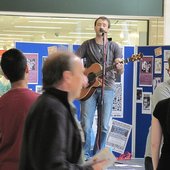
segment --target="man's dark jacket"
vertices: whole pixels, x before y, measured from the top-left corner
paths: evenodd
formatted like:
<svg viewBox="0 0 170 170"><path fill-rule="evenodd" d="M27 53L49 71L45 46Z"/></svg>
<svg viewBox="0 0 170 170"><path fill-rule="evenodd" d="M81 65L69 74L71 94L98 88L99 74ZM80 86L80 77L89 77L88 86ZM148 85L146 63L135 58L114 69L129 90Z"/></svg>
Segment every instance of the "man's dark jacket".
<svg viewBox="0 0 170 170"><path fill-rule="evenodd" d="M68 94L66 92L60 91L54 88L48 88L38 99L31 109L27 118L24 132L22 148L21 153L20 166L19 170L91 170L93 167L82 166L78 164L82 148L81 136L74 117L71 112L67 97Z"/></svg>

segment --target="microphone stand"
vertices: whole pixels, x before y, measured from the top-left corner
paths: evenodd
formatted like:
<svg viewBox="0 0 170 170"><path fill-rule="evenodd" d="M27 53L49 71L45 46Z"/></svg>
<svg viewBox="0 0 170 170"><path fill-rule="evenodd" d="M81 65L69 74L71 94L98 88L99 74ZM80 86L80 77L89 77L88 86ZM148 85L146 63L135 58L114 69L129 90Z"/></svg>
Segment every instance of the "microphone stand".
<svg viewBox="0 0 170 170"><path fill-rule="evenodd" d="M102 68L102 79L101 94L99 102L99 106L97 112L98 117L97 122L97 128L96 143L94 150L94 154L101 149L101 144L102 128L102 121L103 117L104 103L104 85L105 81L106 67L106 55L105 40L105 36L104 34L106 33L102 32L103 46L103 53Z"/></svg>

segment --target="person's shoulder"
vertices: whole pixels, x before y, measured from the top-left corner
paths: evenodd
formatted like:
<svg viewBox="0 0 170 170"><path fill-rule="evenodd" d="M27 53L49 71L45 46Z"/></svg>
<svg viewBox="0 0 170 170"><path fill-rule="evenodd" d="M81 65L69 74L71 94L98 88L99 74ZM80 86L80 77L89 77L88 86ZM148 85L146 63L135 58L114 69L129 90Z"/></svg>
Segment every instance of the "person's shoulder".
<svg viewBox="0 0 170 170"><path fill-rule="evenodd" d="M8 98L8 96L9 96L13 93L11 91L13 90L10 89L0 97L1 100Z"/></svg>
<svg viewBox="0 0 170 170"><path fill-rule="evenodd" d="M112 49L119 50L121 49L121 46L117 43L113 41L109 41L110 46Z"/></svg>
<svg viewBox="0 0 170 170"><path fill-rule="evenodd" d="M40 94L34 91L28 89L30 94L34 95L32 96L38 96L36 97L40 96Z"/></svg>
<svg viewBox="0 0 170 170"><path fill-rule="evenodd" d="M22 88L18 89L20 88L12 90L11 90L13 94L15 94L16 97L20 97L19 96L24 99L29 100L34 100L39 97L39 94L32 90L33 89L26 88Z"/></svg>
<svg viewBox="0 0 170 170"><path fill-rule="evenodd" d="M80 52L83 48L84 50L88 48L90 46L95 43L95 39L94 38L86 40L80 45L80 46L77 52L75 53L81 56L80 53ZM79 52L79 50L80 50L80 51Z"/></svg>
<svg viewBox="0 0 170 170"><path fill-rule="evenodd" d="M22 89L17 89L20 90L22 92L24 92L37 95L40 95L31 89L27 88L20 88Z"/></svg>
<svg viewBox="0 0 170 170"><path fill-rule="evenodd" d="M110 40L112 41L109 41L110 44L114 46L120 46L117 42Z"/></svg>
<svg viewBox="0 0 170 170"><path fill-rule="evenodd" d="M47 92L44 92L43 94L38 97L37 104L38 106L43 107L44 107L45 105L46 109L50 109L50 110L54 112L52 113L59 114L62 112L64 113L68 111L68 109L66 105L67 105L66 102L62 101L62 99L61 99L62 97L57 97L54 95Z"/></svg>
<svg viewBox="0 0 170 170"><path fill-rule="evenodd" d="M95 39L93 38L91 39L86 40L82 43L85 44L90 44L95 42Z"/></svg>
<svg viewBox="0 0 170 170"><path fill-rule="evenodd" d="M165 98L167 99L164 99L160 101L156 104L155 110L159 110L160 111L161 110L162 111L168 107L170 103L170 98Z"/></svg>
<svg viewBox="0 0 170 170"><path fill-rule="evenodd" d="M168 89L166 88L170 89L170 84L166 81L167 82L163 82L159 83L154 92L157 93L163 91Z"/></svg>
<svg viewBox="0 0 170 170"><path fill-rule="evenodd" d="M8 98L7 96L8 96L9 91L7 92L1 96L0 97L0 103Z"/></svg>
<svg viewBox="0 0 170 170"><path fill-rule="evenodd" d="M169 105L170 101L170 98L165 98L167 99L164 99L158 102L158 105L165 107L163 106L167 107L165 106Z"/></svg>

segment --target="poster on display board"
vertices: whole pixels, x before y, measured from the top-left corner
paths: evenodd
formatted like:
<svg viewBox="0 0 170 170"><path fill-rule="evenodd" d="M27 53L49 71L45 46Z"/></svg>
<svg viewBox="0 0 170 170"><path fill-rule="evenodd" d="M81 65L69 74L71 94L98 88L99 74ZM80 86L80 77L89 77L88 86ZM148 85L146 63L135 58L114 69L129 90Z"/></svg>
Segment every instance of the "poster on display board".
<svg viewBox="0 0 170 170"><path fill-rule="evenodd" d="M28 84L37 84L38 82L38 53L24 53L25 57L27 58L27 62L29 70L29 73Z"/></svg>
<svg viewBox="0 0 170 170"><path fill-rule="evenodd" d="M139 85L142 86L152 86L153 74L153 56L145 56L145 58L144 56L140 62L140 70L139 81Z"/></svg>
<svg viewBox="0 0 170 170"><path fill-rule="evenodd" d="M155 60L154 67L155 65L154 70L154 74L162 74L162 58L155 58Z"/></svg>
<svg viewBox="0 0 170 170"><path fill-rule="evenodd" d="M122 83L115 83L114 89L115 91L115 93L113 101L113 105L112 114L113 118L123 118L123 90Z"/></svg>
<svg viewBox="0 0 170 170"><path fill-rule="evenodd" d="M138 103L142 103L142 99L143 89L141 88L137 88L136 97L136 102Z"/></svg>
<svg viewBox="0 0 170 170"><path fill-rule="evenodd" d="M40 85L36 85L36 89L35 92L41 94L42 94L43 90L42 88L44 88Z"/></svg>
<svg viewBox="0 0 170 170"><path fill-rule="evenodd" d="M154 51L155 57L161 56L162 54L162 47L157 47L159 48L155 48Z"/></svg>
<svg viewBox="0 0 170 170"><path fill-rule="evenodd" d="M129 136L131 131L132 125L126 123L113 119L112 122L109 133L107 139L107 141L106 146L107 146L111 147L113 151L118 153L123 154L125 150Z"/></svg>
<svg viewBox="0 0 170 170"><path fill-rule="evenodd" d="M158 85L162 82L162 77L158 76L159 77L154 77L153 80L153 92L155 90Z"/></svg>
<svg viewBox="0 0 170 170"><path fill-rule="evenodd" d="M170 50L164 50L164 61L168 61L168 58L170 58Z"/></svg>
<svg viewBox="0 0 170 170"><path fill-rule="evenodd" d="M142 113L145 114L151 114L151 97L152 93L150 92L143 92L142 97Z"/></svg>
<svg viewBox="0 0 170 170"><path fill-rule="evenodd" d="M164 74L163 78L164 76L164 81L170 80L169 79L169 75L167 69L169 69L169 65L166 61L164 64Z"/></svg>

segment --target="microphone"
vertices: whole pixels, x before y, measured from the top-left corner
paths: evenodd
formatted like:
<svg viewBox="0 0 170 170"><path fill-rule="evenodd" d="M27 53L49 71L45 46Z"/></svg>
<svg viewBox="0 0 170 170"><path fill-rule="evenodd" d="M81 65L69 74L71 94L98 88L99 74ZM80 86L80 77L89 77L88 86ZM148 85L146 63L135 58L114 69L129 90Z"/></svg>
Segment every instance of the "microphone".
<svg viewBox="0 0 170 170"><path fill-rule="evenodd" d="M101 27L99 31L102 33L108 33L102 28Z"/></svg>

